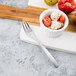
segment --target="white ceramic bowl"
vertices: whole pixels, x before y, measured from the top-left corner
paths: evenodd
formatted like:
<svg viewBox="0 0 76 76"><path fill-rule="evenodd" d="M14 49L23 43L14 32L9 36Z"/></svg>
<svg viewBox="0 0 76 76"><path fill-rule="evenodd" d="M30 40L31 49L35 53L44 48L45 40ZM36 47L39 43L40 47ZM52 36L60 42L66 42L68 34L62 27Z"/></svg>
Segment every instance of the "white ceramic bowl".
<svg viewBox="0 0 76 76"><path fill-rule="evenodd" d="M67 27L69 22L67 15L63 12L57 9L50 9L43 11L40 16L39 20L40 22L40 26L43 34L45 34L50 37L55 37L60 36ZM43 24L42 19L46 16L48 16L54 11L61 13L65 18L64 27L58 30L52 30L48 28Z"/></svg>

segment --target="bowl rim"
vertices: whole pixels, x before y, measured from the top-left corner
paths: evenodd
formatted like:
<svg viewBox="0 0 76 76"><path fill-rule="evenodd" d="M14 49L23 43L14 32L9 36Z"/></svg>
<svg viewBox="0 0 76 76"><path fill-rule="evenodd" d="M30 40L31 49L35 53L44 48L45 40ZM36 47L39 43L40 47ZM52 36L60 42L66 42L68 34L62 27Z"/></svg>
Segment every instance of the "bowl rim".
<svg viewBox="0 0 76 76"><path fill-rule="evenodd" d="M66 29L69 23L69 20L66 14L60 10L58 9L56 9L52 8L54 9L51 8L46 10L41 13L39 18L40 26L43 26L46 30L54 32L58 32ZM63 28L62 28L58 30L52 30L48 28L43 24L42 19L42 18L45 14L46 13L50 11L50 12L53 11L59 11L65 18L66 22Z"/></svg>

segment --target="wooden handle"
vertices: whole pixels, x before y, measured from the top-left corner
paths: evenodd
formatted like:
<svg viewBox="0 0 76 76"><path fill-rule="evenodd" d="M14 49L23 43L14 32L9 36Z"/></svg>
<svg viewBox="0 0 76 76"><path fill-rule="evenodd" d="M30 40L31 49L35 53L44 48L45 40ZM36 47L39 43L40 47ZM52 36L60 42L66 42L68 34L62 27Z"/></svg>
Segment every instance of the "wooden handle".
<svg viewBox="0 0 76 76"><path fill-rule="evenodd" d="M42 8L38 7L28 6L28 8L24 10L24 9L13 7L5 5L0 4L0 17L3 18L11 19L18 20L22 21L24 17L26 22L27 21L29 24L40 26L39 21L39 17L41 13L45 10L46 10L46 8ZM76 33L76 24L74 18L75 20L75 15L74 14L70 14L68 15L69 21L69 25L65 31L72 32Z"/></svg>
<svg viewBox="0 0 76 76"><path fill-rule="evenodd" d="M1 5L0 3L0 17L2 18L13 19L22 21L24 17L26 20L26 21L34 25L35 25L35 24L39 26L39 16L41 12L45 10L46 9L36 7L28 6L28 8L24 10L25 9L22 9L18 8L5 5Z"/></svg>

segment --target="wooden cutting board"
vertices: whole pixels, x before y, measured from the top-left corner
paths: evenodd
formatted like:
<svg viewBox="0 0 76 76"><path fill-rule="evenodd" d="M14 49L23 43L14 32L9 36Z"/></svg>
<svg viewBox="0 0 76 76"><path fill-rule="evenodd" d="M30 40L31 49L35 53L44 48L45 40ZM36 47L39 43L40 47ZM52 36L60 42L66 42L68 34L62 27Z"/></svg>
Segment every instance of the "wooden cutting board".
<svg viewBox="0 0 76 76"><path fill-rule="evenodd" d="M28 6L28 8L26 10L19 8L8 6L0 4L0 18L4 18L17 20L22 21L24 17L26 21L33 25L35 25L40 26L39 21L39 17L42 11L43 13L43 11L47 9L45 8L36 7L32 6ZM76 33L76 24L74 18L75 20L75 15L74 14L70 14L68 15L69 21L69 25L65 31L70 32Z"/></svg>

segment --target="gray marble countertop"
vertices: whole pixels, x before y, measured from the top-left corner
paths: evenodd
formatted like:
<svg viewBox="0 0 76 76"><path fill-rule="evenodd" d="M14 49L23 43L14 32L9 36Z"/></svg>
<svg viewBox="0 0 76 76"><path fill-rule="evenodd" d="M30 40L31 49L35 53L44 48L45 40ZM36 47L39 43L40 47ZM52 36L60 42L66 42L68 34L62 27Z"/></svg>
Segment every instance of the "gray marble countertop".
<svg viewBox="0 0 76 76"><path fill-rule="evenodd" d="M24 42L21 41L19 37L19 35L21 27L22 26L20 21L11 20L5 19L1 19L0 17L0 76L76 76L76 54L72 54L56 51L57 50L48 49L52 54L58 62L60 66L57 68L54 67L47 57L39 46L34 45ZM0 0L0 1L4 1L5 0ZM7 0L5 1L10 1L8 0Z"/></svg>
<svg viewBox="0 0 76 76"><path fill-rule="evenodd" d="M8 5L11 6L24 9L26 8L29 0L0 0L0 4Z"/></svg>

